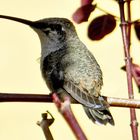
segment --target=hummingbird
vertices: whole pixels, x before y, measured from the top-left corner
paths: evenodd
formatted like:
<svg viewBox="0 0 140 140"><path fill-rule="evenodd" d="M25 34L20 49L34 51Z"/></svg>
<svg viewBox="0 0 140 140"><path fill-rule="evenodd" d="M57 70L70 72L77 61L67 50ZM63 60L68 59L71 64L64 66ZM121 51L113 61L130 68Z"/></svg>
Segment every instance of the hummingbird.
<svg viewBox="0 0 140 140"><path fill-rule="evenodd" d="M85 111L87 115L94 123L106 125L108 123L114 126L114 121L112 116L109 110L109 105L104 99L101 95L101 88L103 84L102 72L100 67L93 55L82 42L77 35L76 30L73 24L69 19L63 18L47 18L36 21L32 21L15 17L0 15L0 18L8 19L28 25L37 33L40 40L41 46L41 52L40 67L42 76L51 92L54 92L58 94L60 98L66 95L70 97L72 101L76 101L83 105Z"/></svg>

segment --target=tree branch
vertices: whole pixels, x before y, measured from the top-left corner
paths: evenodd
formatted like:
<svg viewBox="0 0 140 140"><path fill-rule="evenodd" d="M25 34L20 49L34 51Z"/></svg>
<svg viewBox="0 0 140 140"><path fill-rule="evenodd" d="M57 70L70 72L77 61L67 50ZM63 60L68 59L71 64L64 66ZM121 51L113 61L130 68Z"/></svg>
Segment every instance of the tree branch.
<svg viewBox="0 0 140 140"><path fill-rule="evenodd" d="M129 99L134 99L133 87L132 80L132 69L131 71L132 64L132 60L130 54L129 47L130 49L130 42L129 38L130 34L130 27L128 28L129 25L127 21L126 23L125 16L124 3L127 2L128 2L128 8L130 8L130 0L124 1L126 0L118 0L118 2L120 10L120 16L121 24L120 24L121 26L122 36L124 47L125 60L126 68L127 79L128 87L128 93ZM132 135L133 136L133 140L138 140L138 125L136 115L135 109L134 108L130 108L131 125ZM129 17L129 21L131 18L132 17ZM130 13L129 14L128 12L129 16L131 16ZM127 11L130 12L130 9ZM129 32L128 31L129 28Z"/></svg>
<svg viewBox="0 0 140 140"><path fill-rule="evenodd" d="M108 97L104 97L111 107L119 107L134 108L139 108L140 110L140 100L129 99L119 98Z"/></svg>
<svg viewBox="0 0 140 140"><path fill-rule="evenodd" d="M105 14L112 15L114 17L115 17L116 20L120 20L120 18L115 15L114 15L111 13L101 8L97 5L96 4L96 8L101 11L105 13Z"/></svg>
<svg viewBox="0 0 140 140"><path fill-rule="evenodd" d="M50 130L49 127L54 121L54 119L52 115L51 115L47 110L47 112L42 114L42 119L40 123L38 120L37 125L39 125L41 127L44 133L46 140L54 140ZM48 115L49 113L51 116L50 120L49 118L48 120Z"/></svg>
<svg viewBox="0 0 140 140"><path fill-rule="evenodd" d="M25 94L21 93L16 94L18 93L0 93L0 102L38 102L36 103L45 102L52 102L52 98L51 95L43 94L33 94L23 93Z"/></svg>
<svg viewBox="0 0 140 140"><path fill-rule="evenodd" d="M129 48L128 49L130 54L131 39L131 27L132 23L131 16L131 0L128 0L126 4L127 6L127 19L128 25L127 29L128 39L128 44Z"/></svg>
<svg viewBox="0 0 140 140"><path fill-rule="evenodd" d="M43 102L47 103L51 103L53 102L52 99L52 95L42 94L29 94L25 93L27 94L19 93L20 94L14 93L0 93L0 102L31 102L42 103L40 102L45 103ZM140 100L130 99L121 98L109 97L103 96L106 101L111 105L109 106L116 107L120 107L135 108L140 108ZM79 102L74 102L77 103Z"/></svg>
<svg viewBox="0 0 140 140"><path fill-rule="evenodd" d="M87 140L87 139L84 133L80 127L71 109L70 105L70 101L69 97L65 97L64 100L63 104L59 99L56 93L53 93L52 97L53 99L53 101L56 105L58 109L62 115L69 125L71 129L75 135L78 140Z"/></svg>

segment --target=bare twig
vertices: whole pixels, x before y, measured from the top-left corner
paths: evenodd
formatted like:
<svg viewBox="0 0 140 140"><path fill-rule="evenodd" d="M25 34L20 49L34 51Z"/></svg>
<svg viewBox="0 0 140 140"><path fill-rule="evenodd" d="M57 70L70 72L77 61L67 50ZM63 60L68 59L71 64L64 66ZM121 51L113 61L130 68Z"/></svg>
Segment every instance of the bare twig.
<svg viewBox="0 0 140 140"><path fill-rule="evenodd" d="M0 93L0 102L31 102L42 103L40 102L45 103L43 102L48 103L52 103L52 95L38 94L25 94L21 93L23 94L11 93ZM109 97L105 97L104 95L104 99L110 104L110 106L114 107L112 106L119 107L135 108L140 108L140 100L128 99L121 98ZM77 102L76 102L74 103L79 103Z"/></svg>
<svg viewBox="0 0 140 140"><path fill-rule="evenodd" d="M101 8L97 5L96 8L106 14L112 15L117 21L120 21L120 18L115 15L114 15L111 13Z"/></svg>
<svg viewBox="0 0 140 140"><path fill-rule="evenodd" d="M129 99L134 99L133 87L132 80L132 75L131 71L132 73L131 69L132 61L129 51L130 45L130 41L128 40L129 38L128 39L128 34L127 30L128 24L125 19L124 6L125 0L118 0L120 11L121 27L123 42L124 46L125 60L127 77L128 87L128 93ZM131 123L131 127L133 138L133 140L138 140L138 125L136 117L136 113L134 108L130 108ZM127 2L130 0L126 1Z"/></svg>
<svg viewBox="0 0 140 140"><path fill-rule="evenodd" d="M128 0L126 4L127 6L127 17L128 15L127 20L128 24L127 27L128 41L129 50L130 52L131 38L131 27L132 23L131 18L131 0Z"/></svg>
<svg viewBox="0 0 140 140"><path fill-rule="evenodd" d="M25 93L27 94L19 93L20 94L14 93L0 93L0 102L52 102L52 100L51 95L41 94L31 94Z"/></svg>
<svg viewBox="0 0 140 140"><path fill-rule="evenodd" d="M109 106L116 107L120 107L135 108L140 108L140 100L128 99L121 98L117 98L107 97L108 98L105 97L103 98L106 98L107 102L111 105Z"/></svg>
<svg viewBox="0 0 140 140"><path fill-rule="evenodd" d="M44 133L46 140L54 140L50 130L49 127L54 121L54 119L52 115L47 111L47 112L42 114L42 121L41 122L37 122L37 123L42 129ZM50 114L52 118L48 119L48 114Z"/></svg>
<svg viewBox="0 0 140 140"><path fill-rule="evenodd" d="M84 133L80 127L71 109L70 104L70 99L67 97L65 98L63 103L62 104L57 95L58 94L53 93L53 101L56 105L58 109L65 119L69 125L71 129L75 135L78 140L87 140L87 139Z"/></svg>

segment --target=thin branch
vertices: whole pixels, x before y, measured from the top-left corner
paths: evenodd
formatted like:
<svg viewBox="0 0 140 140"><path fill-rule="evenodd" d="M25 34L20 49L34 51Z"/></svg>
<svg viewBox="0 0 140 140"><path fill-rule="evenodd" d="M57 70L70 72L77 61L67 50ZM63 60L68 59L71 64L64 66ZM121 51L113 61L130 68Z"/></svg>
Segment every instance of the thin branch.
<svg viewBox="0 0 140 140"><path fill-rule="evenodd" d="M39 125L41 127L44 133L46 140L54 140L50 130L49 128L52 123L54 122L54 118L53 117L48 111L47 112L42 114L42 119L40 123L38 120L37 125ZM48 120L48 114L50 114L51 116L50 120L49 118Z"/></svg>
<svg viewBox="0 0 140 140"><path fill-rule="evenodd" d="M56 93L53 93L52 98L53 96L53 101L56 105L58 109L69 125L71 129L75 135L78 140L87 140L87 139L84 133L80 127L71 109L70 104L70 99L67 97L65 97L64 101L62 104L58 97Z"/></svg>
<svg viewBox="0 0 140 140"><path fill-rule="evenodd" d="M33 94L23 93L25 94L21 93L17 94L18 93L0 93L0 102L38 102L36 103L45 102L52 102L52 98L51 95L43 94Z"/></svg>
<svg viewBox="0 0 140 140"><path fill-rule="evenodd" d="M131 0L128 0L126 4L127 8L127 17L128 15L127 20L128 24L127 28L128 40L129 46L128 44L129 48L129 52L130 52L131 38L131 27L132 23L130 22L132 22L131 17Z"/></svg>
<svg viewBox="0 0 140 140"><path fill-rule="evenodd" d="M0 102L31 102L42 103L40 102L45 103L43 102L47 103L51 103L53 102L52 99L52 95L42 94L28 94L18 93L20 94L14 93L0 93ZM121 98L109 97L103 96L105 100L109 103L110 106L115 107L113 106L118 107L123 107L132 108L136 108L140 109L140 100L129 99ZM78 105L78 102L74 102L77 103Z"/></svg>
<svg viewBox="0 0 140 140"><path fill-rule="evenodd" d="M132 61L129 51L130 45L129 47L130 43L128 39L128 37L127 28L128 24L125 19L124 6L125 1L123 0L118 0L120 11L121 27L123 41L124 47L125 60L127 77L128 87L128 93L129 99L134 99L133 87L132 80L132 75L131 71L132 73L131 69ZM133 140L138 140L138 125L136 117L136 113L134 108L130 108L131 125L132 134L133 136Z"/></svg>
<svg viewBox="0 0 140 140"><path fill-rule="evenodd" d="M96 4L96 8L106 14L112 15L117 21L120 21L120 18L115 15L114 15L111 13L101 8L97 5Z"/></svg>
<svg viewBox="0 0 140 140"><path fill-rule="evenodd" d="M135 108L139 108L140 110L140 100L128 99L120 98L106 97L108 98L104 97L111 107L120 107Z"/></svg>

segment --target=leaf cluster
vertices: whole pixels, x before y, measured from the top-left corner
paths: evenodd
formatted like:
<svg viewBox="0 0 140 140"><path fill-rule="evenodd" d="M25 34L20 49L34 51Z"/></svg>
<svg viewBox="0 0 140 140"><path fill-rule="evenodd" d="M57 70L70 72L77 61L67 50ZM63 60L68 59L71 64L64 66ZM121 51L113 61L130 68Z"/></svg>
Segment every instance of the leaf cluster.
<svg viewBox="0 0 140 140"><path fill-rule="evenodd" d="M94 18L91 21L88 26L87 33L88 37L92 40L95 41L99 40L98 41L102 39L106 36L112 32L113 32L117 25L118 19L118 18L110 13L108 13L103 10L101 10L105 12L106 13L102 15ZM72 15L74 21L79 24L85 22L87 22L92 12L93 13L98 8L97 3L94 2L94 0L81 0L81 6L73 13L73 17ZM132 70L132 74L140 93L140 66L136 64L132 63L131 70ZM139 41L140 39L140 20L137 20L132 22L128 21L125 22L127 23L123 23L126 27L129 26L133 27L133 28L135 31L136 35ZM126 71L126 67L124 65L121 69ZM121 1L115 0L117 2L126 2L123 0Z"/></svg>

